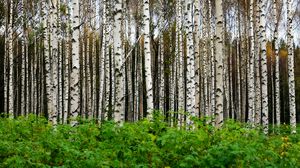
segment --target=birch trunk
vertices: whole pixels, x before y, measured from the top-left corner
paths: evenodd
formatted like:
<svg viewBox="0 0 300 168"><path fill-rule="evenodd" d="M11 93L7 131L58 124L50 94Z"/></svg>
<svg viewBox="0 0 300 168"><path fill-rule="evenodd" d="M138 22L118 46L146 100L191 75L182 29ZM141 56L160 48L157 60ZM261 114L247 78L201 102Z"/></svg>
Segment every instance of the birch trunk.
<svg viewBox="0 0 300 168"><path fill-rule="evenodd" d="M241 86L241 68L240 70L241 64L241 52L240 48L241 36L241 29L240 10L238 9L237 16L237 25L236 32L237 36L236 43L236 88L237 88L235 93L236 93L235 105L236 119L241 122ZM240 7L240 1L238 1L238 7L239 9Z"/></svg>
<svg viewBox="0 0 300 168"><path fill-rule="evenodd" d="M203 51L203 81L204 92L203 96L204 106L204 115L205 117L209 117L209 102L208 85L208 67L207 63L208 55L207 48L208 50L208 42L207 37L209 25L207 22L209 21L207 13L208 13L207 8L206 2L205 4L204 2L202 11L203 19L203 38L204 42Z"/></svg>
<svg viewBox="0 0 300 168"><path fill-rule="evenodd" d="M4 87L3 92L4 90L4 114L7 115L8 113L8 63L9 65L8 60L8 38L7 38L9 33L8 30L8 23L9 23L7 15L8 15L8 13L7 11L5 16L4 23L5 27L4 50L4 60L3 58L4 64L3 63L4 67L3 80Z"/></svg>
<svg viewBox="0 0 300 168"><path fill-rule="evenodd" d="M254 123L255 106L254 101L255 96L254 79L254 66L255 50L254 31L254 0L251 0L250 3L250 25L249 29L250 35L249 34L250 40L250 49L249 60L249 64L248 83L248 101L249 105L248 116L248 122L252 124Z"/></svg>
<svg viewBox="0 0 300 168"><path fill-rule="evenodd" d="M200 33L200 13L199 4L200 6L199 0L195 0L194 8L195 12L194 29L195 49L195 93L195 115L198 116L199 116L200 112L200 38L201 40Z"/></svg>
<svg viewBox="0 0 300 168"><path fill-rule="evenodd" d="M265 28L266 22L266 14L265 16L266 10L266 6L265 1L261 0L259 1L260 9L260 21L261 37L260 35L262 54L261 58L262 78L262 102L262 114L263 130L266 135L268 132L268 124L269 126L268 119L268 83L267 64L266 45L267 44L266 35L266 26Z"/></svg>
<svg viewBox="0 0 300 168"><path fill-rule="evenodd" d="M150 39L150 17L149 4L149 0L143 0L144 4L143 8L144 14L143 18L144 28L144 44L145 62L145 69L146 85L147 103L147 113L150 119L151 117L152 119L153 101L153 92L152 79L152 75L151 70L152 72L151 63L152 63L151 58Z"/></svg>
<svg viewBox="0 0 300 168"><path fill-rule="evenodd" d="M295 83L294 64L294 55L293 36L293 17L294 11L292 5L292 0L287 0L287 11L288 15L287 22L287 35L288 55L288 73L289 79L288 77L289 89L289 101L290 119L291 131L294 135L296 132L296 113L295 94Z"/></svg>
<svg viewBox="0 0 300 168"><path fill-rule="evenodd" d="M49 116L49 120L53 125L57 125L57 112L58 108L57 107L58 99L57 94L58 96L58 79L57 68L58 46L58 42L56 34L57 28L57 1L55 0L53 0L50 5L51 5L50 14L50 18L49 22L50 26L47 28L49 28L50 36L50 49L51 53L50 58L50 69L51 83L51 88L50 92L53 101L52 102L52 106L51 108L52 110L48 112Z"/></svg>
<svg viewBox="0 0 300 168"><path fill-rule="evenodd" d="M107 38L107 23L106 19L107 11L107 4L106 0L104 0L103 3L102 23L103 25L102 29L103 29L102 41L101 52L99 61L99 65L100 69L99 76L100 81L99 84L99 100L98 105L99 103L98 120L102 121L101 120L103 119L102 116L104 113L103 103L105 99L104 100L105 96L105 62L107 46L106 44Z"/></svg>
<svg viewBox="0 0 300 168"><path fill-rule="evenodd" d="M212 14L212 5L210 0L208 2L208 8L209 22L208 34L210 37L209 43L210 45L210 58L209 63L210 79L209 84L210 98L209 105L210 103L210 108L209 113L210 111L209 118L210 116L209 122L214 125L214 118L216 107L216 103L215 94L216 96L215 89L215 56L214 35L214 28Z"/></svg>
<svg viewBox="0 0 300 168"><path fill-rule="evenodd" d="M255 26L256 34L255 43L257 44L255 48L255 69L256 73L255 80L255 118L255 124L257 125L261 124L261 99L262 101L261 94L261 86L260 61L260 49L262 45L260 43L260 26L259 28L260 20L260 5L258 4L257 3L255 7L256 9L256 22Z"/></svg>
<svg viewBox="0 0 300 168"><path fill-rule="evenodd" d="M72 58L71 79L71 85L70 96L71 100L70 104L71 126L75 126L78 124L77 119L79 113L80 107L80 99L79 84L80 76L79 69L80 71L79 54L79 36L80 32L79 7L79 1L77 0L73 0L72 9L73 7L73 22L72 26L73 30L72 39Z"/></svg>
<svg viewBox="0 0 300 168"><path fill-rule="evenodd" d="M125 111L125 107L124 109L125 104L124 89L124 79L123 74L124 68L122 67L124 54L121 37L122 32L121 28L122 24L121 25L122 19L122 2L121 0L117 0L115 6L114 11L115 9L114 22L114 48L115 68L115 91L116 95L115 100L116 98L114 109L115 107L114 114L114 119L116 122L120 122L124 121Z"/></svg>
<svg viewBox="0 0 300 168"><path fill-rule="evenodd" d="M67 15L68 21L67 23L66 38L65 42L66 40L65 46L66 44L64 63L65 63L64 68L64 89L64 99L63 110L64 108L63 115L63 123L66 125L69 114L69 107L70 99L69 95L70 91L70 59L72 46L71 45L71 38L70 29L72 24L71 21L71 10L68 3Z"/></svg>
<svg viewBox="0 0 300 168"><path fill-rule="evenodd" d="M24 116L26 112L25 111L25 106L26 101L25 92L25 86L26 78L25 80L26 70L26 64L25 59L26 61L25 54L25 32L26 26L25 28L26 22L25 24L26 11L24 11L24 0L22 0L21 3L21 14L23 26L22 27L22 31L21 48L22 61L21 78L21 111L21 115Z"/></svg>
<svg viewBox="0 0 300 168"><path fill-rule="evenodd" d="M223 23L223 4L221 0L215 0L216 8L216 57L215 61L216 63L216 109L215 124L217 128L220 128L223 124L223 52L224 54L223 45L223 34L224 30Z"/></svg>
<svg viewBox="0 0 300 168"><path fill-rule="evenodd" d="M43 13L44 19L43 17L44 35L44 52L45 64L46 88L46 93L47 109L49 117L51 117L50 115L52 114L54 109L53 108L52 89L51 91L52 86L51 77L51 64L50 60L49 43L48 24L47 5L47 1L45 0L43 2Z"/></svg>
<svg viewBox="0 0 300 168"><path fill-rule="evenodd" d="M57 72L58 78L57 76L58 81L58 85L57 87L58 93L57 98L58 96L57 111L57 119L62 125L63 117L63 80L62 82L63 76L62 70L63 64L62 66L63 60L63 55L62 51L63 51L62 47L61 28L61 7L60 0L58 0L56 6L56 18L57 16L56 25L56 32L55 32L57 40L57 62L58 60L57 67Z"/></svg>
<svg viewBox="0 0 300 168"><path fill-rule="evenodd" d="M162 31L161 34L159 38L160 42L159 44L160 50L160 54L159 52L160 56L160 90L159 94L160 100L159 98L160 102L159 103L161 112L164 114L165 108L165 83L164 78L165 80L164 62L164 36ZM161 25L161 32L163 28L162 27Z"/></svg>
<svg viewBox="0 0 300 168"><path fill-rule="evenodd" d="M69 75L69 59L71 51L70 42L70 37L69 32L67 32L66 43L65 42L66 48L66 50L64 59L64 63L65 63L63 72L64 75L63 92L64 90L63 95L64 100L63 109L63 122L61 123L66 124L67 122L69 111L69 84L70 80ZM69 27L70 25L67 26L69 30Z"/></svg>
<svg viewBox="0 0 300 168"><path fill-rule="evenodd" d="M14 63L12 62L14 61L13 54L13 6L14 8L13 0L10 0L10 7L9 18L8 29L8 58L9 62L8 63L9 67L8 80L8 101L8 113L10 118L13 118L14 116L14 101L13 76Z"/></svg>
<svg viewBox="0 0 300 168"><path fill-rule="evenodd" d="M273 0L273 12L275 24L274 36L275 50L275 108L276 122L277 126L280 126L280 89L280 82L279 61L279 49L278 36L279 18L280 18L278 13L277 12L278 5L277 4L277 0Z"/></svg>
<svg viewBox="0 0 300 168"><path fill-rule="evenodd" d="M183 21L182 14L182 2L181 0L177 0L177 22L176 27L178 27L178 32L175 34L178 34L177 38L178 40L178 68L179 66L178 71L179 76L178 81L178 98L179 96L178 105L179 114L178 119L178 124L179 126L183 126L183 123L184 117L182 113L185 109L185 103L184 99L185 95L184 77L184 63L183 51L182 28L182 19Z"/></svg>
<svg viewBox="0 0 300 168"><path fill-rule="evenodd" d="M193 6L192 0L188 0L187 2L186 0L187 14L187 23L186 27L187 35L187 112L191 115L187 118L192 117L196 116L195 115L195 72L194 68L195 64L194 53L193 32L193 25L192 21L193 11ZM192 121L189 119L187 119L187 125L190 126L192 125Z"/></svg>
<svg viewBox="0 0 300 168"><path fill-rule="evenodd" d="M91 35L90 28L88 28L87 42L87 46L86 65L86 88L87 96L86 101L87 99L86 110L86 116L88 120L92 119L92 90L91 73L91 66L92 66L90 61L91 59L91 47L92 45L90 39L91 39Z"/></svg>

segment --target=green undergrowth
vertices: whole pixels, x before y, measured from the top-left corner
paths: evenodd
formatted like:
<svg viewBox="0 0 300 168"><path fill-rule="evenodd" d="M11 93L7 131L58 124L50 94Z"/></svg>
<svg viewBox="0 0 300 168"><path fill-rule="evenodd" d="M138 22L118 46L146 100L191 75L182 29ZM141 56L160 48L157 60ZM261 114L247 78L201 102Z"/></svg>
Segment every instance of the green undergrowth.
<svg viewBox="0 0 300 168"><path fill-rule="evenodd" d="M216 129L210 126L205 126L202 121L194 121L196 128L192 130L181 129L168 127L160 117L151 122L146 120L134 123L125 123L121 126L110 122L105 122L100 125L93 122L83 122L78 126L73 128L68 125L60 125L54 128L44 119L31 116L27 118L19 118L14 120L8 119L0 119L0 167L85 167L290 167L300 167L300 134L289 135L289 128L285 126L281 129L279 134L277 130L267 136L263 135L260 131L248 128L242 124L231 121L225 122L223 129Z"/></svg>

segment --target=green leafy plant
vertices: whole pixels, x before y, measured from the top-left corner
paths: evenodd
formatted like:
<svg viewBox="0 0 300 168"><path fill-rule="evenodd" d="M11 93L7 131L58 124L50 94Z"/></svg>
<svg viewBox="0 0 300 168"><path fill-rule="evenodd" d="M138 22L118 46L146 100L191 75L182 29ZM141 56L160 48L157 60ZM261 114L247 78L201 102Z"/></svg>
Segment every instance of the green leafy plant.
<svg viewBox="0 0 300 168"><path fill-rule="evenodd" d="M221 129L217 129L205 123L205 119L193 119L195 126L193 130L180 129L176 127L170 127L158 113L153 116L151 121L145 120L134 123L125 123L121 126L112 122L106 122L99 124L93 121L81 121L81 124L76 127L72 127L68 125L59 125L54 128L44 118L37 118L33 116L23 117L13 120L6 118L0 119L0 167L300 167L300 134L290 135L288 131L284 131L285 127L278 133L267 136L260 132L259 130L251 129L246 125L232 121L227 121Z"/></svg>

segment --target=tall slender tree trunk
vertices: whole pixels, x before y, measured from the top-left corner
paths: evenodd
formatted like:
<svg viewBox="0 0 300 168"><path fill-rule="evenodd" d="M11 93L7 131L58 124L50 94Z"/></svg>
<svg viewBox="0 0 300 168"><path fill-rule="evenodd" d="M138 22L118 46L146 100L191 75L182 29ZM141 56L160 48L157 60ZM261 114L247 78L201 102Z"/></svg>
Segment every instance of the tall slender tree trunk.
<svg viewBox="0 0 300 168"><path fill-rule="evenodd" d="M103 119L102 117L104 113L104 107L103 107L105 99L105 79L106 73L105 69L106 65L105 62L107 46L107 33L108 35L107 26L107 4L106 0L104 0L103 3L103 12L102 21L103 27L102 25L103 33L101 41L102 40L101 52L99 60L99 65L100 69L99 76L100 81L99 82L99 100L98 105L99 103L98 119L101 121Z"/></svg>
<svg viewBox="0 0 300 168"><path fill-rule="evenodd" d="M149 4L149 0L144 0L143 8L144 14L143 18L144 28L144 45L145 63L145 71L146 85L147 103L147 113L150 119L151 117L152 119L153 101L153 92L152 79L152 75L151 70L152 72L151 63L152 63L151 58L150 38L150 17Z"/></svg>
<svg viewBox="0 0 300 168"><path fill-rule="evenodd" d="M160 62L160 83L159 102L160 110L161 110L163 114L165 110L165 78L164 61L164 40L163 25L163 21L161 21L160 24L160 32L159 42L160 52L159 50L160 60L159 58ZM162 15L163 19L165 19L164 18ZM163 15L163 13L161 14Z"/></svg>
<svg viewBox="0 0 300 168"><path fill-rule="evenodd" d="M125 107L124 87L124 76L123 78L124 73L123 72L125 68L122 67L124 54L121 38L122 30L121 31L122 7L122 2L121 0L117 0L115 4L115 9L114 7L115 12L114 19L114 40L114 48L115 68L115 96L116 94L115 100L116 98L114 109L114 119L116 122L120 122L124 121L125 112L124 105Z"/></svg>
<svg viewBox="0 0 300 168"><path fill-rule="evenodd" d="M277 126L280 126L280 117L281 119L280 112L281 108L280 107L280 83L279 60L279 44L278 39L279 33L278 35L279 19L279 15L277 12L278 4L277 0L273 0L273 12L275 24L274 37L275 55L275 106L276 122Z"/></svg>
<svg viewBox="0 0 300 168"><path fill-rule="evenodd" d="M199 0L195 0L194 5L195 14L194 27L194 31L195 49L195 93L195 115L198 116L199 116L200 112L200 38L201 40L200 33L200 13L199 4L200 6Z"/></svg>
<svg viewBox="0 0 300 168"><path fill-rule="evenodd" d="M178 27L178 33L177 31L178 37L177 35L178 45L178 68L179 66L178 71L179 76L178 81L178 98L179 96L178 103L178 108L179 112L178 121L178 125L181 126L183 125L184 116L182 113L185 109L185 103L184 99L185 95L184 74L184 63L183 48L182 29L182 19L183 21L182 14L182 0L177 0L177 22L176 27Z"/></svg>
<svg viewBox="0 0 300 168"><path fill-rule="evenodd" d="M72 59L71 78L71 89L70 96L71 100L70 104L71 120L71 126L75 126L78 124L77 119L79 113L80 107L80 101L79 82L80 75L79 50L79 36L80 32L79 7L79 1L77 0L73 0L73 22L72 26L73 30L72 39Z"/></svg>
<svg viewBox="0 0 300 168"><path fill-rule="evenodd" d="M70 58L72 50L71 45L72 42L71 39L70 29L72 25L71 20L71 11L69 6L67 0L66 0L65 4L66 3L68 7L67 10L67 18L68 18L66 34L65 42L66 48L65 46L64 68L63 73L64 71L63 96L64 100L63 109L63 123L66 124L68 119L69 113L69 107L70 99L69 95L70 91Z"/></svg>
<svg viewBox="0 0 300 168"><path fill-rule="evenodd" d="M255 105L254 103L255 93L254 83L255 85L254 76L254 66L255 50L254 31L254 0L251 0L250 3L250 28L249 26L250 32L249 38L250 36L250 49L249 60L249 64L248 83L248 102L249 106L248 115L248 122L252 124L254 123Z"/></svg>
<svg viewBox="0 0 300 168"><path fill-rule="evenodd" d="M194 53L193 32L193 25L192 21L193 11L193 5L192 0L188 0L187 2L186 0L187 14L187 23L186 27L187 35L187 80L187 95L186 93L187 99L187 111L190 115L187 120L187 125L190 126L191 126L192 122L189 118L190 117L194 117L195 115L195 72L194 68L195 64Z"/></svg>
<svg viewBox="0 0 300 168"><path fill-rule="evenodd" d="M203 19L203 39L204 43L203 50L203 84L204 92L203 96L204 106L204 115L205 117L209 117L210 116L209 107L209 98L208 81L209 79L208 74L208 61L207 63L208 55L208 41L207 39L209 26L208 21L209 23L208 15L207 4L205 3L204 2L202 11Z"/></svg>
<svg viewBox="0 0 300 168"><path fill-rule="evenodd" d="M241 54L242 56L240 48L241 40L241 18L240 20L241 13L239 7L240 9L240 1L238 1L237 23L236 34L237 32L236 47L236 84L236 91L235 108L236 116L237 120L241 122L241 85Z"/></svg>
<svg viewBox="0 0 300 168"><path fill-rule="evenodd" d="M216 127L221 127L223 124L223 55L224 51L223 46L223 35L224 31L223 22L223 4L222 0L215 0L216 8L216 60L215 58L216 66L216 106L215 123Z"/></svg>
<svg viewBox="0 0 300 168"><path fill-rule="evenodd" d="M288 15L287 22L287 35L288 55L288 73L289 79L288 77L289 89L289 104L290 118L291 132L295 134L296 132L296 113L295 94L295 83L294 64L294 54L293 37L293 33L292 29L293 27L292 23L293 21L293 17L294 11L292 5L292 0L287 0L287 11Z"/></svg>
<svg viewBox="0 0 300 168"><path fill-rule="evenodd" d="M10 0L10 10L9 14L8 33L8 52L7 56L8 56L9 63L8 84L8 113L10 118L13 118L14 112L14 101L13 76L14 65L13 48L13 9L14 5L13 0Z"/></svg>
<svg viewBox="0 0 300 168"><path fill-rule="evenodd" d="M25 80L26 70L26 64L25 59L26 61L25 54L25 33L26 33L25 31L26 27L25 28L26 22L25 24L26 11L24 11L24 0L22 0L21 3L21 14L23 26L22 27L22 33L21 46L22 64L21 62L22 67L21 71L21 103L21 115L24 116L26 112L25 111L25 104L26 102L25 91L26 93L25 88L26 88L25 86L26 78Z"/></svg>
<svg viewBox="0 0 300 168"><path fill-rule="evenodd" d="M268 132L268 128L269 124L268 119L268 83L267 64L266 45L267 44L266 33L266 27L265 29L266 21L266 14L265 16L266 10L266 2L262 0L259 1L260 9L260 21L261 37L260 35L262 54L261 58L262 78L262 102L262 115L263 129L265 134L269 133Z"/></svg>
<svg viewBox="0 0 300 168"><path fill-rule="evenodd" d="M43 17L44 35L44 51L45 67L46 93L46 98L47 106L48 118L52 114L54 109L53 108L52 89L51 91L52 86L51 77L51 64L50 60L49 43L48 24L47 5L47 1L45 0L43 2Z"/></svg>
<svg viewBox="0 0 300 168"><path fill-rule="evenodd" d="M260 26L259 28L260 22L260 7L259 3L257 3L256 2L255 8L256 20L255 29L256 33L255 42L257 44L255 48L255 70L256 74L255 79L255 117L255 123L256 125L260 125L261 121L261 99L262 101L261 94L261 82L260 59L260 49L262 46L260 43ZM257 2L259 1L257 0Z"/></svg>
<svg viewBox="0 0 300 168"><path fill-rule="evenodd" d="M57 30L58 32L57 25L57 19L58 21L57 12L57 0L52 0L50 6L51 4L50 21L50 27L48 28L51 28L50 32L50 40L51 56L50 56L52 61L50 67L52 74L52 86L51 91L53 102L53 108L51 112L49 114L49 121L52 122L53 125L57 125L57 114L59 113L58 110L58 98L59 100L58 93L58 66L57 68L58 62L58 56L59 58L58 51L58 41Z"/></svg>
<svg viewBox="0 0 300 168"><path fill-rule="evenodd" d="M210 57L209 62L210 80L209 84L210 98L210 119L210 123L215 124L214 122L215 118L214 119L216 108L216 90L215 83L216 79L215 72L215 44L214 37L215 33L214 28L212 15L213 15L212 11L212 7L211 0L209 0L208 3L209 24L208 35L209 33L210 39L209 41L210 45Z"/></svg>

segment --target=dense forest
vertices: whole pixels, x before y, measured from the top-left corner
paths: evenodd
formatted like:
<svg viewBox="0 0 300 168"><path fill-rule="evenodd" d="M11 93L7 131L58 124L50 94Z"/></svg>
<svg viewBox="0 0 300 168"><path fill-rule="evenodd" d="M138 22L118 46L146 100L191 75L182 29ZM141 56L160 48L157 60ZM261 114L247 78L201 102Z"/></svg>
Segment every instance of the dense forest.
<svg viewBox="0 0 300 168"><path fill-rule="evenodd" d="M188 126L194 127L192 118L204 118L206 124L220 128L228 118L255 126L262 125L265 133L272 127L283 123L291 125L292 132L296 133L296 121L300 121L300 27L300 0L184 0L81 0L2 0L0 4L0 110L4 117L15 118L32 114L45 117L54 125L65 124L78 125L80 119L93 119L99 122L110 120L120 123L137 121L145 118L152 119L154 111L160 111L169 125L177 127Z"/></svg>
<svg viewBox="0 0 300 168"><path fill-rule="evenodd" d="M0 167L166 167L300 167L300 128L297 124L300 120L300 0L0 0Z"/></svg>

